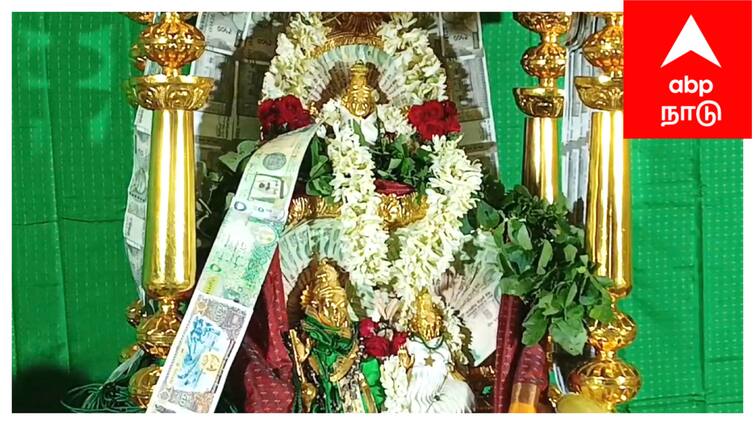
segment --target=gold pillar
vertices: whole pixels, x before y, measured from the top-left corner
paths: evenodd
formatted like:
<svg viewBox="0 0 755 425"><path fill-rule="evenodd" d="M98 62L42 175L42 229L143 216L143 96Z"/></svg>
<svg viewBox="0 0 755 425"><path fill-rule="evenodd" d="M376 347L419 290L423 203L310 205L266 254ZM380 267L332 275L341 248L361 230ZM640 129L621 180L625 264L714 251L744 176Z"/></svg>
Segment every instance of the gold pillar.
<svg viewBox="0 0 755 425"><path fill-rule="evenodd" d="M564 101L563 90L558 89L557 80L564 75L566 60L566 49L558 43L558 37L568 30L572 13L531 13L514 13L514 18L524 27L539 34L541 38L540 44L527 50L521 60L521 65L527 73L538 78L538 87L513 89L519 109L526 114L524 138L524 152L522 178L523 184L534 195L551 202L555 201L560 194L559 162L558 155L558 134L557 123L563 112Z"/></svg>
<svg viewBox="0 0 755 425"><path fill-rule="evenodd" d="M590 63L604 71L600 77L575 77L575 84L582 102L594 110L591 117L589 172L588 180L586 234L586 247L591 260L597 264L597 274L611 278L616 284L610 289L615 320L607 324L593 323L590 327L589 341L596 350L596 357L577 368L569 378L571 389L600 402L610 409L635 397L641 385L639 373L634 367L618 358L617 351L631 344L636 335L636 325L630 317L617 309L617 302L629 294L632 283L632 249L630 167L630 143L623 138L623 13L600 13L606 21L606 26L586 40L583 46L584 55Z"/></svg>
<svg viewBox="0 0 755 425"><path fill-rule="evenodd" d="M162 21L149 27L140 35L139 44L147 58L163 67L161 74L136 77L128 81L128 94L131 102L153 111L143 273L143 284L149 297L157 301L158 307L155 313L139 322L137 329L137 342L142 349L156 359L156 363L135 372L129 384L130 396L138 406L146 407L161 370L161 364L167 356L180 325L179 303L188 297L195 283L195 260L196 254L194 177L195 173L193 111L205 105L214 82L209 78L178 75L180 68L195 60L203 53L205 44L204 37L196 28L181 21L179 14L170 12L162 15Z"/></svg>

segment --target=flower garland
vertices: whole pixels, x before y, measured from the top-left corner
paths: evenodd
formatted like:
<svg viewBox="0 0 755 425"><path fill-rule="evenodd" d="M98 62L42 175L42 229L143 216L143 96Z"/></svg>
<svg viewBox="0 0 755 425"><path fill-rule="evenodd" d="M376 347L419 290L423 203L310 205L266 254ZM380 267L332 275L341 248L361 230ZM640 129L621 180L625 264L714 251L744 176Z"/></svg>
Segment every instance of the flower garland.
<svg viewBox="0 0 755 425"><path fill-rule="evenodd" d="M460 138L448 138L444 136L433 136L431 176L427 193L428 209L426 215L418 221L402 229L396 231L402 255L394 262L390 275L394 290L401 298L412 299L414 289L430 288L448 268L453 259L453 255L461 246L464 237L459 227L461 218L475 205L474 193L480 188L482 176L479 164L472 163L457 145Z"/></svg>
<svg viewBox="0 0 755 425"><path fill-rule="evenodd" d="M289 23L287 33L281 33L278 37L275 57L271 60L270 67L263 80L262 93L263 99L275 99L289 94L304 100L312 84L310 61L310 55L316 47L324 44L331 29L324 26L320 18L320 13L307 13L303 12L294 15Z"/></svg>
<svg viewBox="0 0 755 425"><path fill-rule="evenodd" d="M389 235L384 231L379 213L380 199L375 192L374 179L374 164L368 148L360 144L360 139L350 126L334 122L333 127L335 137L328 140L328 154L332 162L334 178L331 182L334 201L341 201L340 219L343 229L341 239L344 252L350 253L345 257L343 266L349 273L350 278L362 302L362 306L371 316L373 311L372 299L375 286L379 283L387 281L389 267L387 242Z"/></svg>
<svg viewBox="0 0 755 425"><path fill-rule="evenodd" d="M384 406L385 412L394 413L409 412L409 408L408 385L409 381L407 372L401 364L399 356L395 356L386 357L381 366L380 380L385 392L386 398Z"/></svg>
<svg viewBox="0 0 755 425"><path fill-rule="evenodd" d="M378 105L376 115L383 133L405 136L417 135L422 144L419 148L429 151L432 160L431 173L426 191L428 210L423 219L395 232L391 245L400 247L395 259L389 253L390 233L385 229L378 213L381 200L375 189L375 166L368 145L379 137L374 115L371 120L352 117L337 100L331 99L321 109L317 120L322 124L317 134L327 141L327 152L332 164L333 178L330 182L333 200L340 202L341 240L344 251L349 253L343 264L368 316L376 320L381 316L373 301L376 295L385 299L383 292L388 291L403 301L403 310L396 318L397 327L404 327L411 311L415 291L433 286L448 268L463 239L459 221L476 204L473 196L480 186L482 177L479 164L472 164L458 145L460 136L447 134L460 132L456 108L446 97L446 76L439 60L430 46L427 30L412 27L416 22L411 13L392 13L391 20L382 24L377 33L383 40L383 49L398 61L409 102L413 105L407 114L397 105ZM310 54L326 40L329 31L316 12L294 15L287 33L279 36L275 57L263 83L263 104L290 94L304 100L314 84ZM456 357L463 359L463 345L467 344L461 332L462 324L455 312L438 297L436 301L443 307L449 346Z"/></svg>
<svg viewBox="0 0 755 425"><path fill-rule="evenodd" d="M441 63L430 46L427 31L420 28L411 28L416 22L411 13L391 13L391 20L383 23L377 31L383 42L383 49L389 54L397 57L401 65L400 78L405 78L402 85L406 91L411 105L433 100L442 101L447 99L446 90L446 75ZM273 99L289 94L305 100L314 85L315 78L312 73L316 68L311 66L311 54L318 47L324 44L331 29L322 23L321 13L298 13L293 16L286 33L279 34L275 56L271 61L270 68L263 80L262 95L263 99Z"/></svg>

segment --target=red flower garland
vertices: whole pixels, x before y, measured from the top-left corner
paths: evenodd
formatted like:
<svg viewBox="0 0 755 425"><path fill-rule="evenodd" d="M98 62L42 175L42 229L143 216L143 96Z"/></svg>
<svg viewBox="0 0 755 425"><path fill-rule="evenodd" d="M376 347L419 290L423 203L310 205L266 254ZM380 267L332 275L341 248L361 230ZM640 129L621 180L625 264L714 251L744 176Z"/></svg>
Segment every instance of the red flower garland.
<svg viewBox="0 0 755 425"><path fill-rule="evenodd" d="M431 141L433 136L443 136L452 133L457 133L461 131L461 127L459 122L457 109L454 103L450 101L428 101L421 105L412 106L408 114L408 120L417 130L420 137L423 141Z"/></svg>
<svg viewBox="0 0 755 425"><path fill-rule="evenodd" d="M263 139L268 140L278 135L304 127L308 125L312 122L310 114L302 105L301 101L296 97L292 95L288 95L277 99L268 99L259 104L258 113L262 128Z"/></svg>
<svg viewBox="0 0 755 425"><path fill-rule="evenodd" d="M363 344L366 355L373 357L381 358L397 354L399 349L404 345L407 339L407 335L402 332L393 331L390 339L380 335L379 332L385 334L383 331L388 329L381 329L381 325L368 318L360 320L359 327L359 334Z"/></svg>

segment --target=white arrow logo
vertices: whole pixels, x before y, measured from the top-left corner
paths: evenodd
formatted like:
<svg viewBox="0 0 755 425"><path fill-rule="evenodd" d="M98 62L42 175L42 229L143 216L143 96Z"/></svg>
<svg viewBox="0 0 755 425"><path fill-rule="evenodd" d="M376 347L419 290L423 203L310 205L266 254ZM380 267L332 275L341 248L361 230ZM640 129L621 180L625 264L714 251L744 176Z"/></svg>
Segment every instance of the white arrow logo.
<svg viewBox="0 0 755 425"><path fill-rule="evenodd" d="M690 51L696 53L703 58L721 68L721 66L710 46L692 15L691 14L685 24L667 55L661 67L662 68L680 57Z"/></svg>

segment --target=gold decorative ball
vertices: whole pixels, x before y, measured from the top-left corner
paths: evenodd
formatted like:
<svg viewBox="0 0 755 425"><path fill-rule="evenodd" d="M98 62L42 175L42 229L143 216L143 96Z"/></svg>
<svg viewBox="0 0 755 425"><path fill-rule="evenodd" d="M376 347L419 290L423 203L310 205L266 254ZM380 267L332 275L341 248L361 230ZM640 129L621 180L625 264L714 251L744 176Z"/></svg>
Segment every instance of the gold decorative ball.
<svg viewBox="0 0 755 425"><path fill-rule="evenodd" d="M566 62L566 50L563 46L552 43L548 43L529 48L524 54L521 60L521 64L526 73L542 79L555 79L564 75Z"/></svg>
<svg viewBox="0 0 755 425"><path fill-rule="evenodd" d="M600 31L590 36L583 45L583 50L585 58L594 66L598 67L606 73L615 74L622 74L624 65L624 52L623 39L624 35L623 26L623 19L618 18L616 19L609 19L608 25Z"/></svg>
<svg viewBox="0 0 755 425"><path fill-rule="evenodd" d="M128 386L128 390L132 400L136 405L142 408L146 408L148 405L154 388L159 378L161 371L161 367L153 364L137 371L131 378Z"/></svg>
<svg viewBox="0 0 755 425"><path fill-rule="evenodd" d="M616 358L596 358L582 365L573 371L569 377L569 383L570 389L607 406L612 410L616 405L634 399L641 386L641 379L638 371L632 366Z"/></svg>
<svg viewBox="0 0 755 425"><path fill-rule="evenodd" d="M549 33L556 35L564 34L568 31L572 15L571 12L514 12L514 19L523 26L531 31L542 34Z"/></svg>
<svg viewBox="0 0 755 425"><path fill-rule="evenodd" d="M589 327L589 340L591 345L601 352L614 352L629 345L635 340L637 332L636 325L631 317L622 312L614 310L615 320L609 323L602 323L592 322Z"/></svg>
<svg viewBox="0 0 755 425"><path fill-rule="evenodd" d="M197 28L182 21L177 13L168 12L160 23L149 27L141 34L140 38L147 57L151 60L170 70L176 70L200 57L206 45L204 36Z"/></svg>
<svg viewBox="0 0 755 425"><path fill-rule="evenodd" d="M162 310L142 321L137 328L137 342L143 350L153 356L159 358L166 358L179 329L180 325L180 319L176 310Z"/></svg>

